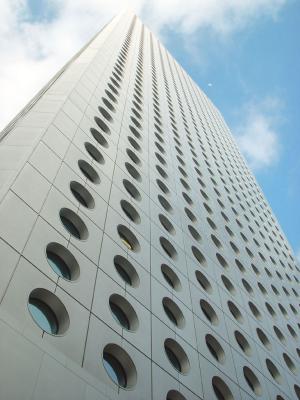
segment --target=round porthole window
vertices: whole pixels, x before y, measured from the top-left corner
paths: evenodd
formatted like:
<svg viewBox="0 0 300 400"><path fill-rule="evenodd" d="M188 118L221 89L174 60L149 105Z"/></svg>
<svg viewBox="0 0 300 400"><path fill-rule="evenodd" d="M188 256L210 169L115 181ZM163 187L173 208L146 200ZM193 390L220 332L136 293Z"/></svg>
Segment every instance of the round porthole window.
<svg viewBox="0 0 300 400"><path fill-rule="evenodd" d="M169 178L168 177L168 174L167 173L161 166L157 165L156 164L156 169L159 174L165 179Z"/></svg>
<svg viewBox="0 0 300 400"><path fill-rule="evenodd" d="M114 107L106 98L102 97L102 100L104 104L110 111L114 112L116 111Z"/></svg>
<svg viewBox="0 0 300 400"><path fill-rule="evenodd" d="M193 212L186 207L185 206L184 210L189 219L193 222L196 222L197 220L196 216L193 213Z"/></svg>
<svg viewBox="0 0 300 400"><path fill-rule="evenodd" d="M238 322L243 323L244 320L242 315L240 311L236 305L231 301L228 301L227 303L229 311Z"/></svg>
<svg viewBox="0 0 300 400"><path fill-rule="evenodd" d="M138 324L138 319L137 315L135 311L129 302L123 297L117 294L112 294L109 299L109 305L113 316L116 321L125 329L129 331L136 331L138 328L139 322Z"/></svg>
<svg viewBox="0 0 300 400"><path fill-rule="evenodd" d="M99 117L95 117L94 119L96 123L101 130L107 134L110 134L111 133L109 128L105 122L101 119Z"/></svg>
<svg viewBox="0 0 300 400"><path fill-rule="evenodd" d="M225 382L220 378L216 376L214 376L212 380L212 386L217 400L234 400L234 398L229 388Z"/></svg>
<svg viewBox="0 0 300 400"><path fill-rule="evenodd" d="M139 224L141 221L140 215L139 214L133 205L132 205L127 201L123 199L120 203L122 209L125 214L130 220L131 221L137 224Z"/></svg>
<svg viewBox="0 0 300 400"><path fill-rule="evenodd" d="M91 128L90 131L94 139L103 147L108 148L109 146L107 141L101 133L94 128Z"/></svg>
<svg viewBox="0 0 300 400"><path fill-rule="evenodd" d="M261 396L262 392L261 384L260 383L258 379L251 369L248 367L244 366L243 369L244 376L247 383L250 388L257 396Z"/></svg>
<svg viewBox="0 0 300 400"><path fill-rule="evenodd" d="M205 266L207 265L206 259L204 255L202 253L197 247L193 246L192 247L192 252L194 256L199 263L200 265Z"/></svg>
<svg viewBox="0 0 300 400"><path fill-rule="evenodd" d="M73 180L70 184L70 189L73 195L78 202L86 208L91 209L95 208L95 202L93 197L89 191L83 185L78 182L74 181Z"/></svg>
<svg viewBox="0 0 300 400"><path fill-rule="evenodd" d="M130 149L126 149L126 152L130 159L137 165L141 165L141 161L137 155L131 150Z"/></svg>
<svg viewBox="0 0 300 400"><path fill-rule="evenodd" d="M224 269L229 268L228 264L224 257L221 254L217 253L216 252L216 257L220 264Z"/></svg>
<svg viewBox="0 0 300 400"><path fill-rule="evenodd" d="M184 316L182 312L176 303L171 299L167 297L163 297L162 304L165 312L170 321L176 326L181 329L183 328L185 324L185 320Z"/></svg>
<svg viewBox="0 0 300 400"><path fill-rule="evenodd" d="M66 230L73 236L78 239L82 240L86 240L88 237L88 231L86 226L82 219L73 211L70 209L66 208L62 208L59 213L61 221Z"/></svg>
<svg viewBox="0 0 300 400"><path fill-rule="evenodd" d="M108 111L102 107L98 107L98 109L101 114L107 121L112 122L113 120L112 116L111 116L109 112L108 114Z"/></svg>
<svg viewBox="0 0 300 400"><path fill-rule="evenodd" d="M131 182L126 179L124 179L123 182L124 187L131 197L136 200L139 201L141 200L141 196L139 191L138 190Z"/></svg>
<svg viewBox="0 0 300 400"><path fill-rule="evenodd" d="M258 309L252 302L248 302L249 307L253 315L259 320L263 319L262 318L262 315Z"/></svg>
<svg viewBox="0 0 300 400"><path fill-rule="evenodd" d="M217 339L212 335L211 334L207 334L205 337L205 341L210 353L219 363L223 364L225 360L225 353L221 345Z"/></svg>
<svg viewBox="0 0 300 400"><path fill-rule="evenodd" d="M165 340L164 345L165 351L168 359L173 367L179 372L183 374L187 374L189 372L190 368L190 364L187 356L185 352L181 346L173 339L169 338Z"/></svg>
<svg viewBox="0 0 300 400"><path fill-rule="evenodd" d="M111 92L106 89L105 92L110 99L111 100L115 103L117 103L117 99L115 98Z"/></svg>
<svg viewBox="0 0 300 400"><path fill-rule="evenodd" d="M179 279L177 275L168 265L164 264L162 264L161 267L161 271L163 276L165 280L171 288L177 291L180 291L181 289L181 284Z"/></svg>
<svg viewBox="0 0 300 400"><path fill-rule="evenodd" d="M252 353L251 347L248 341L242 333L236 330L234 333L235 338L239 346L242 350L247 356L250 356Z"/></svg>
<svg viewBox="0 0 300 400"><path fill-rule="evenodd" d="M243 264L237 259L235 259L235 261L236 265L241 273L245 273L246 271L246 270Z"/></svg>
<svg viewBox="0 0 300 400"><path fill-rule="evenodd" d="M106 372L109 377L114 383L120 387L129 389L134 387L136 385L137 377L137 373L136 368L131 358L125 350L119 346L115 344L109 344L104 347L103 354L103 365Z"/></svg>
<svg viewBox="0 0 300 400"><path fill-rule="evenodd" d="M35 289L30 293L28 301L28 309L33 319L38 326L45 332L49 334L56 335L62 335L68 330L70 322L68 313L65 307L58 297L51 292L43 288L39 288Z"/></svg>
<svg viewBox="0 0 300 400"><path fill-rule="evenodd" d="M279 384L283 383L282 382L282 377L278 369L274 363L269 359L266 359L266 365L269 372L273 379Z"/></svg>
<svg viewBox="0 0 300 400"><path fill-rule="evenodd" d="M201 242L202 240L201 235L199 233L193 226L189 225L188 224L188 229L193 238L198 242Z"/></svg>
<svg viewBox="0 0 300 400"><path fill-rule="evenodd" d="M157 179L156 182L158 186L163 193L167 194L171 193L170 192L168 188L161 180Z"/></svg>
<svg viewBox="0 0 300 400"><path fill-rule="evenodd" d="M193 200L184 192L182 192L182 195L185 200L189 205L193 205Z"/></svg>
<svg viewBox="0 0 300 400"><path fill-rule="evenodd" d="M286 364L290 370L294 375L297 375L297 371L298 371L296 366L292 359L290 358L288 354L284 353L283 354L283 358Z"/></svg>
<svg viewBox="0 0 300 400"><path fill-rule="evenodd" d="M174 235L175 233L175 229L173 225L169 220L169 219L162 214L159 214L159 218L160 222L167 232Z"/></svg>
<svg viewBox="0 0 300 400"><path fill-rule="evenodd" d="M142 152L142 150L141 146L137 143L135 139L130 136L128 136L128 140L132 147L136 150L140 152Z"/></svg>
<svg viewBox="0 0 300 400"><path fill-rule="evenodd" d="M234 295L236 291L235 288L232 283L225 275L221 275L221 279L224 285L229 292L233 295Z"/></svg>
<svg viewBox="0 0 300 400"><path fill-rule="evenodd" d="M141 176L137 170L134 166L127 162L125 162L125 166L128 172L132 177L133 178L138 181L141 181L142 180Z"/></svg>
<svg viewBox="0 0 300 400"><path fill-rule="evenodd" d="M212 287L209 281L203 273L198 270L196 270L195 273L196 278L200 285L206 292L211 293L212 293Z"/></svg>
<svg viewBox="0 0 300 400"><path fill-rule="evenodd" d="M223 247L222 244L218 238L213 234L211 234L211 238L216 247L220 249Z"/></svg>
<svg viewBox="0 0 300 400"><path fill-rule="evenodd" d="M108 83L108 86L115 95L119 96L119 92L118 91L115 87L116 86L111 85L113 84ZM123 58L122 58L123 60L125 59Z"/></svg>
<svg viewBox="0 0 300 400"><path fill-rule="evenodd" d="M242 279L242 283L247 292L252 296L254 295L254 292L252 286L244 279Z"/></svg>
<svg viewBox="0 0 300 400"><path fill-rule="evenodd" d="M176 390L169 390L166 397L166 400L187 400L181 393Z"/></svg>
<svg viewBox="0 0 300 400"><path fill-rule="evenodd" d="M211 218L207 217L207 221L212 229L215 230L217 229L217 227L215 223L213 222Z"/></svg>
<svg viewBox="0 0 300 400"><path fill-rule="evenodd" d="M91 182L95 184L99 184L100 182L100 178L96 170L88 163L84 160L79 160L78 163L79 168L84 176Z"/></svg>
<svg viewBox="0 0 300 400"><path fill-rule="evenodd" d="M158 198L159 202L164 209L169 212L172 213L173 209L171 205L162 195L158 195Z"/></svg>
<svg viewBox="0 0 300 400"><path fill-rule="evenodd" d="M286 339L284 335L278 327L274 326L273 327L274 331L277 337L282 343L286 343Z"/></svg>
<svg viewBox="0 0 300 400"><path fill-rule="evenodd" d="M200 301L200 307L204 315L207 319L213 325L218 325L219 321L216 313L212 307L206 300L202 299Z"/></svg>
<svg viewBox="0 0 300 400"><path fill-rule="evenodd" d="M53 242L47 245L46 252L47 260L49 264L52 269L58 276L63 278L67 280L74 280L78 279L80 272L79 266L75 258L69 250L65 247L58 243Z"/></svg>
<svg viewBox="0 0 300 400"><path fill-rule="evenodd" d="M104 164L105 162L104 158L100 151L92 144L88 142L85 142L85 148L87 152L92 158L94 160L100 164Z"/></svg>
<svg viewBox="0 0 300 400"><path fill-rule="evenodd" d="M122 278L125 283L133 287L138 287L140 282L139 277L135 269L131 263L127 259L120 255L118 255L114 257L114 265L118 274Z"/></svg>
<svg viewBox="0 0 300 400"><path fill-rule="evenodd" d="M173 245L165 238L164 237L160 237L160 243L163 249L168 256L172 259L176 260L178 256L177 252Z"/></svg>
<svg viewBox="0 0 300 400"><path fill-rule="evenodd" d="M165 160L159 153L155 152L156 157L161 164L165 165L167 164Z"/></svg>
<svg viewBox="0 0 300 400"><path fill-rule="evenodd" d="M297 339L297 335L298 336L296 332L293 327L289 324L287 324L287 327L291 335L294 339Z"/></svg>
<svg viewBox="0 0 300 400"><path fill-rule="evenodd" d="M257 328L256 331L258 337L263 345L269 350L273 349L270 341L264 332L259 328Z"/></svg>
<svg viewBox="0 0 300 400"><path fill-rule="evenodd" d="M122 243L128 250L136 252L140 250L140 246L138 240L131 230L129 230L126 226L122 225L118 225L117 229Z"/></svg>

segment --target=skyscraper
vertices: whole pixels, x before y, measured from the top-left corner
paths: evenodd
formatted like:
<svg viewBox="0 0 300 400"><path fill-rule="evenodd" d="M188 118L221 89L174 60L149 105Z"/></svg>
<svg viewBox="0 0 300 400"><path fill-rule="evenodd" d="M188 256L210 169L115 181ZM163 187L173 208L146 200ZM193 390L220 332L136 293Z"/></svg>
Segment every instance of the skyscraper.
<svg viewBox="0 0 300 400"><path fill-rule="evenodd" d="M219 111L147 28L133 14L124 14L114 18L54 77L5 129L0 137L0 400L93 400L122 399L141 400L300 399L300 375L299 271L288 243L261 191L243 159Z"/></svg>

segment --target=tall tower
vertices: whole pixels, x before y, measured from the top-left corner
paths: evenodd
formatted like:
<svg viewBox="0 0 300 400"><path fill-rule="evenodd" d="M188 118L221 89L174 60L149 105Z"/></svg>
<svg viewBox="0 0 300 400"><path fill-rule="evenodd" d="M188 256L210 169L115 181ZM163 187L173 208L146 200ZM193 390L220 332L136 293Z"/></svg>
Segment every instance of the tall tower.
<svg viewBox="0 0 300 400"><path fill-rule="evenodd" d="M299 271L287 241L253 176L247 167L219 111L139 19L130 13L113 19L56 75L3 131L0 141L0 400L165 400L204 400L300 399L300 374Z"/></svg>

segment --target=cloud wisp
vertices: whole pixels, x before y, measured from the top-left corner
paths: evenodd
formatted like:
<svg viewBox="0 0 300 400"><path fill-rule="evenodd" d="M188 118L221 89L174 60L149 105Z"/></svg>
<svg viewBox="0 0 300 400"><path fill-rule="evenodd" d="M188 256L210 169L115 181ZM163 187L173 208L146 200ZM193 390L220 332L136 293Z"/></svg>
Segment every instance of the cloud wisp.
<svg viewBox="0 0 300 400"><path fill-rule="evenodd" d="M274 18L288 0L186 0L184 6L180 0L154 0L150 2L146 0L53 0L42 0L38 3L28 0L0 0L0 52L1 56L0 73L0 82L2 101L2 108L0 116L0 130L14 116L55 73L90 37L114 15L129 7L142 17L145 22L158 33L163 32L165 28L178 32L187 37L202 28L208 29L219 35L228 35L244 28L262 16Z"/></svg>
<svg viewBox="0 0 300 400"><path fill-rule="evenodd" d="M266 168L272 166L278 161L281 147L280 144L280 136L278 128L280 124L280 119L278 116L283 106L279 100L275 97L270 97L258 102L251 102L243 106L239 112L240 118L240 123L236 126L234 130L237 142L241 151L244 155L252 169L257 170Z"/></svg>

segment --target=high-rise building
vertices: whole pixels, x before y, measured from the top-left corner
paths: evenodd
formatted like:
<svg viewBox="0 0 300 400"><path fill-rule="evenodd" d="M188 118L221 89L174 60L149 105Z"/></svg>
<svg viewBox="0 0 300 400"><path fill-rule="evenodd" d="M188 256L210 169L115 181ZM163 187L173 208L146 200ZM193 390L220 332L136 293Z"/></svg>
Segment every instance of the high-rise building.
<svg viewBox="0 0 300 400"><path fill-rule="evenodd" d="M101 400L115 399L146 400L204 400L300 399L300 374L299 271L288 243L261 191L243 159L219 111L147 28L133 14L124 14L113 19L48 83L2 133L0 147L0 400Z"/></svg>

